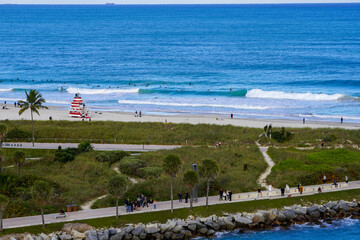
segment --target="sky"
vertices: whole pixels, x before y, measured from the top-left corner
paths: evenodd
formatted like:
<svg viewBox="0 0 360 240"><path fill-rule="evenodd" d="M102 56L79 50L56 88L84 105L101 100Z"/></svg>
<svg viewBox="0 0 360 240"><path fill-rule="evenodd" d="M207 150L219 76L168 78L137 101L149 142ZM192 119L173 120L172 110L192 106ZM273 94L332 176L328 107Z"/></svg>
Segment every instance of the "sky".
<svg viewBox="0 0 360 240"><path fill-rule="evenodd" d="M14 4L104 4L108 2L112 2L116 4L247 4L251 3L255 4L268 3L360 3L360 0L0 0L0 4L5 4L9 3Z"/></svg>
<svg viewBox="0 0 360 240"><path fill-rule="evenodd" d="M360 2L360 0L0 0L0 4L104 4L109 2L117 4L246 4L253 3L257 4L262 3L349 3Z"/></svg>

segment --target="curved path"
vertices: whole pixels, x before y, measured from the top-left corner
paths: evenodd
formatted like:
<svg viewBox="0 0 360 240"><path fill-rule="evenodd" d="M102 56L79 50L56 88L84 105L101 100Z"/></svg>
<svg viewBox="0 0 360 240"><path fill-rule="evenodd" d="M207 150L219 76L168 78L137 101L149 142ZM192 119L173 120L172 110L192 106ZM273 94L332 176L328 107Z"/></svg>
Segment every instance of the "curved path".
<svg viewBox="0 0 360 240"><path fill-rule="evenodd" d="M268 165L268 166L264 173L261 174L258 180L258 184L262 187L264 187L268 188L268 186L266 180L266 179L271 172L272 167L275 165L275 164L268 154L267 155L267 151L269 147L262 147L257 141L256 144L260 150L262 154L263 155L265 160Z"/></svg>

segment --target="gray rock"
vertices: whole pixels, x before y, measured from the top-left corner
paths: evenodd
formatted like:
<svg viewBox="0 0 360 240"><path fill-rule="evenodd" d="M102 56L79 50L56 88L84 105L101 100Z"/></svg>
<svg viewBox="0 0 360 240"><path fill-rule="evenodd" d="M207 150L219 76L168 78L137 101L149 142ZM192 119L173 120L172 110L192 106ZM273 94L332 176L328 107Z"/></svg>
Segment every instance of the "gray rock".
<svg viewBox="0 0 360 240"><path fill-rule="evenodd" d="M254 223L258 223L262 222L261 223L265 222L265 220L264 216L260 213L256 213L252 218L252 222Z"/></svg>
<svg viewBox="0 0 360 240"><path fill-rule="evenodd" d="M193 232L197 231L196 230L196 224L190 224L187 226L187 230L188 229Z"/></svg>
<svg viewBox="0 0 360 240"><path fill-rule="evenodd" d="M124 238L125 240L129 240L132 239L132 235L130 234L125 233Z"/></svg>
<svg viewBox="0 0 360 240"><path fill-rule="evenodd" d="M16 240L18 239L14 237L10 237L10 240Z"/></svg>
<svg viewBox="0 0 360 240"><path fill-rule="evenodd" d="M94 227L91 226L87 224L83 223L66 223L63 225L62 232L66 232L66 233L70 234L72 230L75 230L79 232L85 232L89 230L94 230Z"/></svg>
<svg viewBox="0 0 360 240"><path fill-rule="evenodd" d="M190 220L192 221L188 221L186 222L190 225L191 224L195 224L197 229L200 229L206 227L206 225L202 223L198 220Z"/></svg>
<svg viewBox="0 0 360 240"><path fill-rule="evenodd" d="M176 225L179 225L183 227L186 227L188 224L184 221L180 219L177 219L176 221Z"/></svg>
<svg viewBox="0 0 360 240"><path fill-rule="evenodd" d="M125 234L125 231L122 231L110 237L110 240L122 240Z"/></svg>
<svg viewBox="0 0 360 240"><path fill-rule="evenodd" d="M61 240L71 240L72 238L72 236L67 234L63 235L61 235L59 236Z"/></svg>
<svg viewBox="0 0 360 240"><path fill-rule="evenodd" d="M172 234L171 239L176 240L181 240L183 237L183 235L179 234Z"/></svg>
<svg viewBox="0 0 360 240"><path fill-rule="evenodd" d="M208 236L214 235L216 231L212 229L209 229L206 234Z"/></svg>
<svg viewBox="0 0 360 240"><path fill-rule="evenodd" d="M307 208L303 207L299 207L301 208L296 208L295 211L296 214L299 215L306 215L307 213Z"/></svg>
<svg viewBox="0 0 360 240"><path fill-rule="evenodd" d="M159 233L156 233L154 234L151 235L157 240L159 240L163 239L163 235Z"/></svg>
<svg viewBox="0 0 360 240"><path fill-rule="evenodd" d="M172 235L172 233L168 231L164 233L165 240L166 239L171 239Z"/></svg>
<svg viewBox="0 0 360 240"><path fill-rule="evenodd" d="M309 215L314 218L320 218L321 215L319 211L312 211Z"/></svg>
<svg viewBox="0 0 360 240"><path fill-rule="evenodd" d="M97 234L96 230L88 230L84 232L85 236L87 236L92 235L97 236Z"/></svg>
<svg viewBox="0 0 360 240"><path fill-rule="evenodd" d="M86 236L86 240L98 240L97 235L93 235L91 234Z"/></svg>
<svg viewBox="0 0 360 240"><path fill-rule="evenodd" d="M166 224L169 225L169 230L173 229L176 225L176 222L172 220L168 220Z"/></svg>
<svg viewBox="0 0 360 240"><path fill-rule="evenodd" d="M98 232L98 240L109 240L109 235L105 232Z"/></svg>
<svg viewBox="0 0 360 240"><path fill-rule="evenodd" d="M296 218L297 216L297 215L294 210L286 210L284 213L285 217L289 220L292 220Z"/></svg>
<svg viewBox="0 0 360 240"><path fill-rule="evenodd" d="M160 232L163 233L167 231L171 231L171 229L170 225L166 224L160 224Z"/></svg>
<svg viewBox="0 0 360 240"><path fill-rule="evenodd" d="M110 228L109 227L108 232L110 236L114 235L118 233L116 229L112 228Z"/></svg>
<svg viewBox="0 0 360 240"><path fill-rule="evenodd" d="M207 220L205 223L206 226L216 231L220 229L220 225L217 223L210 220Z"/></svg>
<svg viewBox="0 0 360 240"><path fill-rule="evenodd" d="M219 218L217 221L217 225L218 223L220 227L220 229L225 229L226 227L226 225L223 219Z"/></svg>
<svg viewBox="0 0 360 240"><path fill-rule="evenodd" d="M42 240L50 240L50 239L46 234L42 233L41 232L40 236Z"/></svg>
<svg viewBox="0 0 360 240"><path fill-rule="evenodd" d="M230 230L234 229L236 225L231 221L231 217L230 219L228 218L224 218L222 219L226 225L226 228Z"/></svg>
<svg viewBox="0 0 360 240"><path fill-rule="evenodd" d="M143 232L143 233L140 234L139 238L142 240L146 239L147 235L147 234Z"/></svg>
<svg viewBox="0 0 360 240"><path fill-rule="evenodd" d="M351 202L347 203L348 207L354 207L352 208L358 207L358 203L354 202Z"/></svg>
<svg viewBox="0 0 360 240"><path fill-rule="evenodd" d="M200 229L199 228L198 232L203 235L205 235L208 231L209 230L205 227Z"/></svg>
<svg viewBox="0 0 360 240"><path fill-rule="evenodd" d="M341 202L340 204L339 202L339 209L342 210L347 211L345 212L349 211L349 207L345 202Z"/></svg>
<svg viewBox="0 0 360 240"><path fill-rule="evenodd" d="M329 202L323 205L324 207L330 209L334 208L337 204L336 202L332 201Z"/></svg>
<svg viewBox="0 0 360 240"><path fill-rule="evenodd" d="M283 212L279 212L276 218L278 219L276 220L279 220L281 222L287 221L285 220L287 219Z"/></svg>
<svg viewBox="0 0 360 240"><path fill-rule="evenodd" d="M86 238L85 234L83 233L81 233L75 230L72 230L71 234L74 240L81 240Z"/></svg>
<svg viewBox="0 0 360 240"><path fill-rule="evenodd" d="M244 217L239 216L235 216L235 222L237 226L243 227L248 225L252 223L252 220L249 219Z"/></svg>
<svg viewBox="0 0 360 240"><path fill-rule="evenodd" d="M156 227L148 227L150 228L145 228L146 235L147 234L152 234L156 233L160 231L160 229Z"/></svg>
<svg viewBox="0 0 360 240"><path fill-rule="evenodd" d="M51 240L59 240L59 237L55 234L53 233L51 237ZM29 239L27 240L31 240L33 239ZM25 238L24 240L26 240Z"/></svg>
<svg viewBox="0 0 360 240"><path fill-rule="evenodd" d="M139 240L141 239L137 236L132 236L132 240Z"/></svg>
<svg viewBox="0 0 360 240"><path fill-rule="evenodd" d="M145 231L145 229L143 225L142 224L138 224L136 228L132 231L132 235L138 236Z"/></svg>
<svg viewBox="0 0 360 240"><path fill-rule="evenodd" d="M23 239L24 240L34 240L34 239L30 234L26 234Z"/></svg>
<svg viewBox="0 0 360 240"><path fill-rule="evenodd" d="M183 231L183 227L180 225L178 225L172 229L173 232L177 234L181 232L182 229Z"/></svg>
<svg viewBox="0 0 360 240"><path fill-rule="evenodd" d="M318 212L319 211L319 207L316 205L314 205L308 208L307 209L307 214L311 215L312 212Z"/></svg>
<svg viewBox="0 0 360 240"><path fill-rule="evenodd" d="M126 227L122 229L125 233L130 234L134 229L135 228L131 225L130 225L126 226Z"/></svg>
<svg viewBox="0 0 360 240"><path fill-rule="evenodd" d="M181 233L182 234L187 238L190 238L192 235L191 231L187 230L182 230Z"/></svg>

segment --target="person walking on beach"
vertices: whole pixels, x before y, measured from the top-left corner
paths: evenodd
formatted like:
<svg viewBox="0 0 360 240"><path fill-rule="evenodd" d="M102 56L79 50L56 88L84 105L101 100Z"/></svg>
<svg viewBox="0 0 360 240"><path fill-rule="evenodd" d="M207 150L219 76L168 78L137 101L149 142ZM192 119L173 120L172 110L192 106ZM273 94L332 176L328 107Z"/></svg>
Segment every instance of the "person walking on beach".
<svg viewBox="0 0 360 240"><path fill-rule="evenodd" d="M189 196L187 191L185 194L185 203L188 203L188 198Z"/></svg>
<svg viewBox="0 0 360 240"><path fill-rule="evenodd" d="M258 197L261 196L262 196L261 187L259 185L257 192L258 190Z"/></svg>
<svg viewBox="0 0 360 240"><path fill-rule="evenodd" d="M326 182L326 175L324 175L323 178L323 184L327 183Z"/></svg>
<svg viewBox="0 0 360 240"><path fill-rule="evenodd" d="M281 189L281 196L284 196L285 190L285 188L283 186Z"/></svg>
<svg viewBox="0 0 360 240"><path fill-rule="evenodd" d="M349 179L347 175L345 177L345 181L347 184Z"/></svg>
<svg viewBox="0 0 360 240"><path fill-rule="evenodd" d="M340 121L341 119L341 124L343 124L343 117L341 117L341 118Z"/></svg>
<svg viewBox="0 0 360 240"><path fill-rule="evenodd" d="M223 189L220 189L219 194L219 201L222 201L223 199Z"/></svg>
<svg viewBox="0 0 360 240"><path fill-rule="evenodd" d="M305 118L303 118L303 124L305 124Z"/></svg>
<svg viewBox="0 0 360 240"><path fill-rule="evenodd" d="M301 195L303 192L303 187L300 183L299 187L299 191Z"/></svg>
<svg viewBox="0 0 360 240"><path fill-rule="evenodd" d="M179 191L178 195L179 199L179 202L182 202L182 195Z"/></svg>
<svg viewBox="0 0 360 240"><path fill-rule="evenodd" d="M139 113L139 117L142 117L142 114L140 110Z"/></svg>

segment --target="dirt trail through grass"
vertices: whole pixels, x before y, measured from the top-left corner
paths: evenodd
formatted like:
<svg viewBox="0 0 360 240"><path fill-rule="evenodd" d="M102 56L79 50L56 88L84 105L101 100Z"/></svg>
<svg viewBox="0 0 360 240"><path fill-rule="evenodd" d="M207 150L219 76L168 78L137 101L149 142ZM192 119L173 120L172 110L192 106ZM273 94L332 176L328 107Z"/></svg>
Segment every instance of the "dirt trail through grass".
<svg viewBox="0 0 360 240"><path fill-rule="evenodd" d="M264 187L268 188L268 186L266 180L266 179L271 172L272 167L275 165L275 164L268 154L267 153L268 147L265 147L261 146L257 141L256 144L260 150L262 154L263 155L265 160L268 165L268 166L264 173L261 174L258 180L258 184L262 187Z"/></svg>

